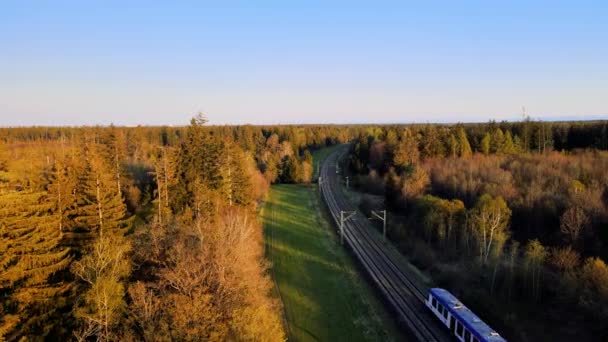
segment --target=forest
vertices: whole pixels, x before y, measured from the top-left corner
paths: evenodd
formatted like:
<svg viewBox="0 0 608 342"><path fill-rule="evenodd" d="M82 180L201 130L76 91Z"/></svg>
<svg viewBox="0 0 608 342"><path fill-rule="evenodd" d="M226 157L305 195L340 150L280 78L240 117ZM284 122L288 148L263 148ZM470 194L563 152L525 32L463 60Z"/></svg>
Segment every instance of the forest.
<svg viewBox="0 0 608 342"><path fill-rule="evenodd" d="M476 124L393 126L370 128L354 139L353 152L348 163L355 188L366 194L358 204L363 211L390 208L389 236L418 267L429 272L440 286L451 289L494 327L517 340L571 340L575 338L602 340L608 337L605 321L608 317L608 268L605 263L608 255L608 124L604 122L536 122L528 119L521 122Z"/></svg>
<svg viewBox="0 0 608 342"><path fill-rule="evenodd" d="M451 288L498 329L520 340L534 340L543 334L608 337L604 322L608 317L608 154L608 122L539 122L533 121L447 125L395 125L207 126L204 115L196 115L187 127L117 127L113 126L0 128L0 310L0 340L148 341L247 340L277 341L286 339L280 303L273 294L257 211L271 183L311 183L313 173L312 150L331 145L350 143L353 149L348 161L354 187L368 195L360 204L362 210L390 208L389 236L418 267L431 273L441 286ZM557 328L546 333L545 323Z"/></svg>
<svg viewBox="0 0 608 342"><path fill-rule="evenodd" d="M272 284L267 272L261 228L257 216L258 206L271 183L309 182L312 174L311 149L349 141L349 129L332 126L205 126L206 118L198 114L187 127L40 127L0 129L0 311L0 340L155 341L286 340L279 303L271 294Z"/></svg>

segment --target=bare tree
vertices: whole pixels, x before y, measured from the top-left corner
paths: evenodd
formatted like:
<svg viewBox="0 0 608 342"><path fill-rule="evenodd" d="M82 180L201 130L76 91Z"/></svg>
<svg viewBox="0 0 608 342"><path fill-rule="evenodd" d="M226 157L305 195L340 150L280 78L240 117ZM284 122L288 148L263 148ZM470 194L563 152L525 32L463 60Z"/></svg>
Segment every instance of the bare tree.
<svg viewBox="0 0 608 342"><path fill-rule="evenodd" d="M550 264L561 272L566 273L573 271L576 267L580 265L580 255L574 250L570 246L563 248L556 248L551 251Z"/></svg>
<svg viewBox="0 0 608 342"><path fill-rule="evenodd" d="M577 247L581 235L589 223L589 219L582 208L579 206L572 206L565 211L561 218L560 227L560 232L564 235L568 242Z"/></svg>

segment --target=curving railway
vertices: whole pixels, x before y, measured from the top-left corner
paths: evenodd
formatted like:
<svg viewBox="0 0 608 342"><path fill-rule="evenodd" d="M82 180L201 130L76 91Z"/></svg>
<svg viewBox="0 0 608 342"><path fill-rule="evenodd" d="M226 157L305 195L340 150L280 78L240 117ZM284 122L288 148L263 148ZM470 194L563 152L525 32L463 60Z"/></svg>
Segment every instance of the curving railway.
<svg viewBox="0 0 608 342"><path fill-rule="evenodd" d="M394 256L384 246L378 234L372 234L370 225L366 217L357 211L354 216L344 222L344 240L381 293L397 315L400 322L404 324L414 337L420 341L449 341L453 340L429 312L424 303L428 293L428 289L416 283L409 278L407 273L399 267L399 263ZM355 209L344 196L340 188L340 179L336 169L338 161L349 149L345 147L328 156L321 167L320 174L320 188L321 194L338 228L340 224L340 211L355 211Z"/></svg>

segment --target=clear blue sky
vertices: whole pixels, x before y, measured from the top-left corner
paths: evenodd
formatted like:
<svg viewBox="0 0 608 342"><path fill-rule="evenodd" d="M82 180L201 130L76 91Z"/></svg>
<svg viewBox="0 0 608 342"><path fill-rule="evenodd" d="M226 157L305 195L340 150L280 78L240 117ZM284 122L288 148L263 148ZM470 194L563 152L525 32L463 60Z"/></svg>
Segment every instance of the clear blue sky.
<svg viewBox="0 0 608 342"><path fill-rule="evenodd" d="M163 124L185 124L197 110L207 113L212 123L300 123L477 121L518 119L523 105L534 118L608 118L608 1L365 1L241 1L188 1L6 1L0 3L0 125Z"/></svg>

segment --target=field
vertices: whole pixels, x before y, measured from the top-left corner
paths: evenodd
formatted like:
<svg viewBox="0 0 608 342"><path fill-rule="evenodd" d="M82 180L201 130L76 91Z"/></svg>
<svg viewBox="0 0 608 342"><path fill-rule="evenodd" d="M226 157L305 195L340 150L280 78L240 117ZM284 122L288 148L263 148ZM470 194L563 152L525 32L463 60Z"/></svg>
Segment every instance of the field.
<svg viewBox="0 0 608 342"><path fill-rule="evenodd" d="M262 214L264 222L268 257L273 264L272 271L278 294L283 302L289 340L300 341L328 340L371 341L401 340L402 338L383 307L369 286L359 273L348 252L339 245L332 230L321 209L318 194L313 186L281 184L273 186L268 195ZM315 154L316 161L330 153L330 149L324 149Z"/></svg>

